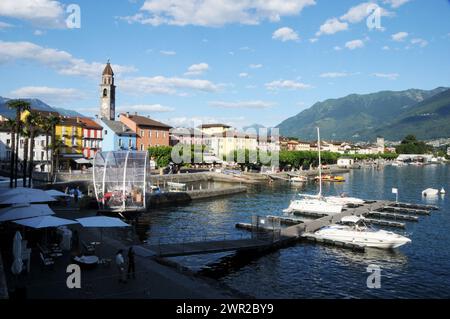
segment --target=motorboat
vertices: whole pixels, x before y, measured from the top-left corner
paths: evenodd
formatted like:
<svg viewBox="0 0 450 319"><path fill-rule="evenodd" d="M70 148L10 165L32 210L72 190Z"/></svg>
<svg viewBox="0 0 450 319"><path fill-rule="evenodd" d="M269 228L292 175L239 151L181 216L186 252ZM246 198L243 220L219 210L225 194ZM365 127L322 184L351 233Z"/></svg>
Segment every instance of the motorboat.
<svg viewBox="0 0 450 319"><path fill-rule="evenodd" d="M446 194L446 192L444 188L442 187L440 191L441 196L442 195Z"/></svg>
<svg viewBox="0 0 450 319"><path fill-rule="evenodd" d="M306 176L302 175L298 176L295 176L291 178L290 179L291 182L296 183L301 183L308 182L308 178Z"/></svg>
<svg viewBox="0 0 450 319"><path fill-rule="evenodd" d="M338 196L328 196L324 198L327 202L332 203L344 205L361 205L365 203L366 202L362 199L356 198L357 197Z"/></svg>
<svg viewBox="0 0 450 319"><path fill-rule="evenodd" d="M289 213L297 212L302 213L313 213L327 215L332 215L340 213L343 209L343 205L329 202L322 196L322 169L321 158L320 135L320 131L317 127L318 141L318 147L319 169L319 193L316 195L301 195L303 198L292 200L288 208L282 212Z"/></svg>
<svg viewBox="0 0 450 319"><path fill-rule="evenodd" d="M345 178L342 176L324 175L322 177L322 181L331 182L345 182ZM319 181L320 179L320 177L318 176L314 178L316 179L314 180Z"/></svg>
<svg viewBox="0 0 450 319"><path fill-rule="evenodd" d="M439 195L440 191L438 189L428 188L422 191L422 196L427 197L434 197Z"/></svg>
<svg viewBox="0 0 450 319"><path fill-rule="evenodd" d="M315 236L322 239L326 239L349 243L357 244L369 247L387 249L394 249L411 242L410 238L388 231L375 229L367 225L364 221L364 217L360 216L344 216L338 224L323 227L314 233Z"/></svg>

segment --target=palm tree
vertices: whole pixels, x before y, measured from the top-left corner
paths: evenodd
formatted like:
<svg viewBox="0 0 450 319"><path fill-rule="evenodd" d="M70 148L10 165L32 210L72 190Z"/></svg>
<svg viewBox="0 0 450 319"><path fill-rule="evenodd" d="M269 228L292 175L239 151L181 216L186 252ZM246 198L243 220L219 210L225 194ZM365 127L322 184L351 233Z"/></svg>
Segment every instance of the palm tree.
<svg viewBox="0 0 450 319"><path fill-rule="evenodd" d="M14 187L17 187L18 164L18 149L20 137L20 133L22 125L21 120L21 113L24 111L30 110L30 103L22 100L11 100L7 103L9 108L16 110L16 116L15 120L16 122L15 129L17 144L16 142L14 154L12 152L12 158L11 163L14 168ZM10 179L10 186L12 189L12 182Z"/></svg>
<svg viewBox="0 0 450 319"><path fill-rule="evenodd" d="M50 135L52 131L52 129L51 116L47 117L42 117L42 121L40 126L42 130L45 134L45 153L47 165L48 167L50 163L49 153L50 147L49 143L50 145L49 139L50 141ZM48 175L48 181L49 179L50 181L50 176ZM48 169L48 174L51 172Z"/></svg>
<svg viewBox="0 0 450 319"><path fill-rule="evenodd" d="M65 148L66 145L60 139L56 139L52 141L52 150L53 156L55 163L54 167L58 168L59 166L59 160L61 152L61 150ZM52 182L54 179L54 175L52 175ZM53 169L53 163L52 165L52 171Z"/></svg>
<svg viewBox="0 0 450 319"><path fill-rule="evenodd" d="M10 129L11 138L10 155L10 188L12 188L13 187L14 171L15 149L16 140L15 135L15 127L16 123L13 119L8 119L7 121L7 125Z"/></svg>
<svg viewBox="0 0 450 319"><path fill-rule="evenodd" d="M36 112L32 112L27 116L26 121L27 125L28 124L30 135L30 158L28 168L28 187L31 188L32 181L32 177L34 166L34 158L35 138L38 133L39 133L40 129L40 125L42 124L43 120L42 116L38 113Z"/></svg>
<svg viewBox="0 0 450 319"><path fill-rule="evenodd" d="M22 130L23 142L23 160L22 171L23 187L27 187L26 186L27 168L29 151L29 140L31 136L31 131L30 127L31 125L28 121L29 115L27 115L23 124Z"/></svg>
<svg viewBox="0 0 450 319"><path fill-rule="evenodd" d="M60 118L57 116L53 114L49 116L49 121L51 128L51 135L52 147L51 156L51 180L55 179L54 178L55 171L56 149L57 143L55 143L56 141L56 127L60 122ZM58 155L59 157L59 152Z"/></svg>

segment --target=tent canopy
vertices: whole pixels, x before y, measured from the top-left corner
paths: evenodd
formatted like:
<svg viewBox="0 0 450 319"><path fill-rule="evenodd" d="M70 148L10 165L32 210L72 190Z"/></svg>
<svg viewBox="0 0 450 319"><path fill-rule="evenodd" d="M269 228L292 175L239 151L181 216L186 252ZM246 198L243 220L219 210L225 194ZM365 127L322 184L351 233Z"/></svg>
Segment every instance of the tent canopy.
<svg viewBox="0 0 450 319"><path fill-rule="evenodd" d="M56 227L73 224L77 224L78 223L72 220L60 218L52 216L39 216L41 217L36 217L20 220L14 221L14 223L25 226L37 229L43 228Z"/></svg>
<svg viewBox="0 0 450 319"><path fill-rule="evenodd" d="M24 219L34 217L53 215L54 213L47 204L23 204L21 205L17 205L1 209L0 210L0 222L15 220Z"/></svg>
<svg viewBox="0 0 450 319"><path fill-rule="evenodd" d="M45 192L49 195L53 197L69 197L71 196L63 192L56 190L52 189L50 190L46 190Z"/></svg>
<svg viewBox="0 0 450 319"><path fill-rule="evenodd" d="M0 195L0 204L7 204L11 205L11 204L34 203L43 203L47 202L56 201L52 196L48 195L45 191L38 189L30 188L19 187L10 189Z"/></svg>
<svg viewBox="0 0 450 319"><path fill-rule="evenodd" d="M93 217L89 217L76 219L83 227L95 227L99 228L120 227L129 227L130 225L124 222L118 218L103 216L97 216Z"/></svg>

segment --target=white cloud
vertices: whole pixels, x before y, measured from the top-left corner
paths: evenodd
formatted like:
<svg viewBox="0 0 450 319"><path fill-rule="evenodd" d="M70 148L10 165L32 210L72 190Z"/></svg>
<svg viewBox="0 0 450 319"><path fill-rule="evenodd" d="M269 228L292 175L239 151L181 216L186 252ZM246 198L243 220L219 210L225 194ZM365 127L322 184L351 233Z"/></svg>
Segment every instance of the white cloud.
<svg viewBox="0 0 450 319"><path fill-rule="evenodd" d="M244 78L249 76L249 74L244 72L240 72L242 73L239 73L239 77Z"/></svg>
<svg viewBox="0 0 450 319"><path fill-rule="evenodd" d="M428 41L425 40L420 38L415 38L411 39L411 44L421 46L419 47L424 47L428 45Z"/></svg>
<svg viewBox="0 0 450 319"><path fill-rule="evenodd" d="M185 94L178 91L181 89L185 89L206 92L214 92L219 90L219 86L207 80L193 79L174 77L155 76L153 77L136 77L124 79L119 82L120 87L125 91L132 93L143 94L167 94L171 95L176 94Z"/></svg>
<svg viewBox="0 0 450 319"><path fill-rule="evenodd" d="M310 38L309 41L310 43L314 43L318 41L318 39L316 38Z"/></svg>
<svg viewBox="0 0 450 319"><path fill-rule="evenodd" d="M28 21L35 25L52 28L61 28L65 27L65 19L64 15L65 13L63 5L59 1L49 0L0 0L0 16L3 16Z"/></svg>
<svg viewBox="0 0 450 319"><path fill-rule="evenodd" d="M365 2L353 7L348 10L346 14L342 15L340 18L341 20L346 21L350 23L359 23L367 17L375 11L373 10L379 10L382 16L392 16L394 13L389 12L381 7L377 4L373 2Z"/></svg>
<svg viewBox="0 0 450 319"><path fill-rule="evenodd" d="M34 35L39 36L44 35L42 34L46 33L41 30L35 30L33 33Z"/></svg>
<svg viewBox="0 0 450 319"><path fill-rule="evenodd" d="M300 90L312 88L312 86L308 84L300 83L302 82L297 82L290 80L276 80L265 84L266 88L270 90L287 89L296 90Z"/></svg>
<svg viewBox="0 0 450 319"><path fill-rule="evenodd" d="M5 22L0 21L0 30L13 27L13 25Z"/></svg>
<svg viewBox="0 0 450 319"><path fill-rule="evenodd" d="M391 49L390 48L389 46L383 46L382 49L383 50L387 51Z"/></svg>
<svg viewBox="0 0 450 319"><path fill-rule="evenodd" d="M399 76L399 74L397 73L373 73L372 75L379 78L385 78L391 80L396 80Z"/></svg>
<svg viewBox="0 0 450 319"><path fill-rule="evenodd" d="M332 48L336 51L340 51L343 49L339 46L334 46L334 48Z"/></svg>
<svg viewBox="0 0 450 319"><path fill-rule="evenodd" d="M320 76L320 77L325 78L337 78L350 76L352 74L350 74L346 72L329 72L325 73L322 73Z"/></svg>
<svg viewBox="0 0 450 319"><path fill-rule="evenodd" d="M167 50L163 50L159 51L161 53L159 54L170 56L176 55L176 52L175 51Z"/></svg>
<svg viewBox="0 0 450 319"><path fill-rule="evenodd" d="M194 64L190 66L185 74L186 76L199 75L200 75L209 70L209 65L206 63L201 63L197 64Z"/></svg>
<svg viewBox="0 0 450 319"><path fill-rule="evenodd" d="M280 20L282 16L297 16L305 6L315 5L315 0L272 0L268 1L260 0L237 0L221 1L199 0L146 0L138 13L132 16L122 17L120 18L130 23L134 23L149 24L155 26L165 24L181 26L189 25L206 26L211 26L216 27L234 23L251 25L255 25L265 20L275 22Z"/></svg>
<svg viewBox="0 0 450 319"><path fill-rule="evenodd" d="M72 88L57 88L42 86L27 86L15 90L11 92L11 96L18 98L37 98L42 100L47 103L52 104L64 104L71 101L82 98L83 94L77 90Z"/></svg>
<svg viewBox="0 0 450 319"><path fill-rule="evenodd" d="M390 4L392 8L397 8L410 1L411 0L384 0L384 3Z"/></svg>
<svg viewBox="0 0 450 319"><path fill-rule="evenodd" d="M281 42L290 41L298 41L299 39L299 37L297 33L292 29L288 27L284 27L277 29L272 35L272 39L279 40L283 41Z"/></svg>
<svg viewBox="0 0 450 319"><path fill-rule="evenodd" d="M256 69L261 68L264 66L261 64L250 64L249 67L253 69Z"/></svg>
<svg viewBox="0 0 450 319"><path fill-rule="evenodd" d="M20 60L26 60L36 62L56 70L59 74L68 75L72 75L92 77L99 77L106 63L92 62L86 62L85 60L73 57L70 53L56 49L43 47L30 42L8 42L0 40L0 64ZM136 71L136 67L117 65L113 64L113 69L116 74L122 74Z"/></svg>
<svg viewBox="0 0 450 319"><path fill-rule="evenodd" d="M125 112L129 111L144 113L159 113L172 112L176 110L172 107L164 106L160 104L140 104L136 105L132 105L120 107L118 109L119 112Z"/></svg>
<svg viewBox="0 0 450 319"><path fill-rule="evenodd" d="M329 35L334 34L338 32L343 31L348 29L348 23L339 21L340 20L336 18L333 18L326 20L324 24L321 25L319 30L316 34L316 36L320 36L324 34Z"/></svg>
<svg viewBox="0 0 450 319"><path fill-rule="evenodd" d="M246 108L249 109L263 109L271 107L275 105L275 104L276 103L257 100L253 101L243 101L231 102L217 101L213 101L209 102L209 105L213 107L223 108L236 109Z"/></svg>
<svg viewBox="0 0 450 319"><path fill-rule="evenodd" d="M351 50L364 47L364 42L361 40L360 39L356 39L356 40L349 41L345 43L345 47Z"/></svg>
<svg viewBox="0 0 450 319"><path fill-rule="evenodd" d="M404 41L406 37L408 37L409 34L406 32L399 32L391 35L392 40L399 42Z"/></svg>

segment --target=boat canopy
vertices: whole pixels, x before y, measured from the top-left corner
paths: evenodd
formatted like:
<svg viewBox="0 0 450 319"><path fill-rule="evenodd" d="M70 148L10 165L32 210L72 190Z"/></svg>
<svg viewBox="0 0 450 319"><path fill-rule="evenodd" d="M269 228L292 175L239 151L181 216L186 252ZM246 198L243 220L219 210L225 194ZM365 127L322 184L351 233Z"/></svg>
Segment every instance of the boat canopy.
<svg viewBox="0 0 450 319"><path fill-rule="evenodd" d="M146 187L149 163L147 151L110 151L108 152L97 152L94 159L93 176L94 187L97 200L100 210L124 211L145 209L146 205Z"/></svg>

